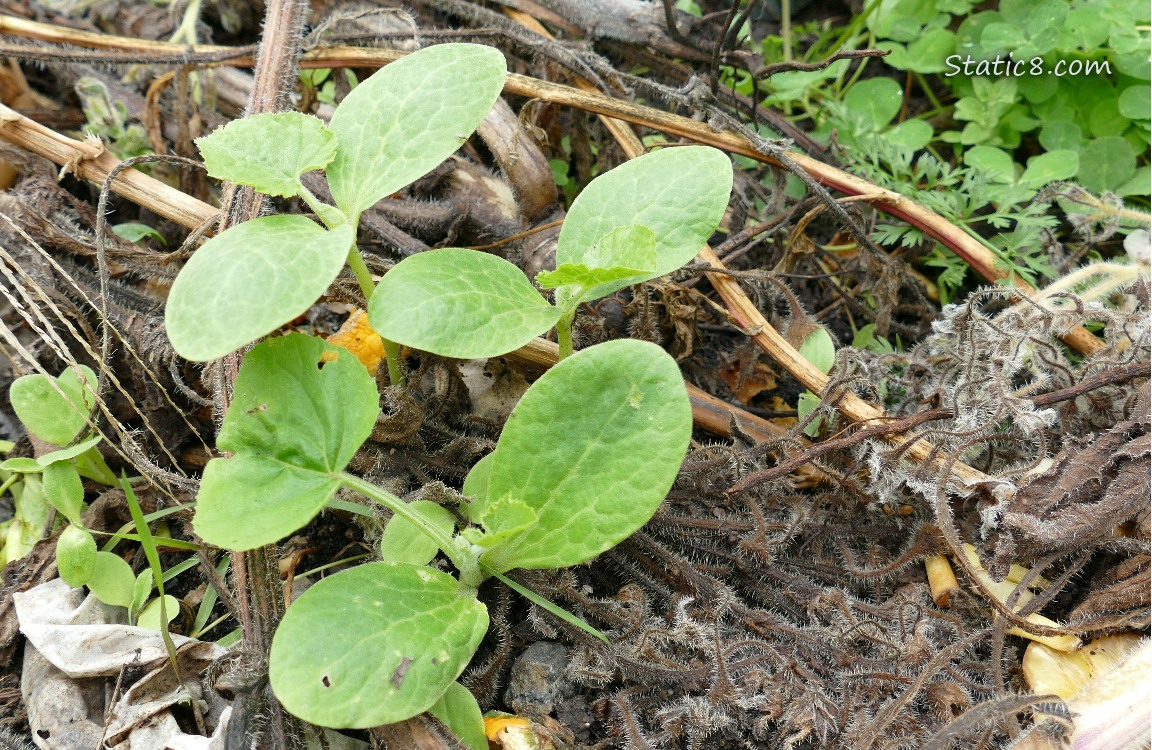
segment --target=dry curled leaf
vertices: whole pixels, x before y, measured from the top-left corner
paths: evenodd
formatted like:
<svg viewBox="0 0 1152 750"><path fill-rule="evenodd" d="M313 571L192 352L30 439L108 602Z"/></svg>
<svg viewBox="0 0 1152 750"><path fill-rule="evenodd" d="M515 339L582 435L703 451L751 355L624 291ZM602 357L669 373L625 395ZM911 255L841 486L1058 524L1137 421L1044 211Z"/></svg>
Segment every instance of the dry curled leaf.
<svg viewBox="0 0 1152 750"><path fill-rule="evenodd" d="M1133 411L1134 416L1097 435L1090 442L1073 441L1059 453L1049 469L1021 486L1013 498L1002 507L986 512L995 526L988 548L991 552L988 569L995 579L1004 579L1012 563L1031 560L1056 552L1068 551L1068 539L1076 539L1078 547L1114 536L1115 528L1148 513L1152 445L1148 412L1149 387L1146 381ZM1146 590L1143 602L1147 607L1148 598Z"/></svg>

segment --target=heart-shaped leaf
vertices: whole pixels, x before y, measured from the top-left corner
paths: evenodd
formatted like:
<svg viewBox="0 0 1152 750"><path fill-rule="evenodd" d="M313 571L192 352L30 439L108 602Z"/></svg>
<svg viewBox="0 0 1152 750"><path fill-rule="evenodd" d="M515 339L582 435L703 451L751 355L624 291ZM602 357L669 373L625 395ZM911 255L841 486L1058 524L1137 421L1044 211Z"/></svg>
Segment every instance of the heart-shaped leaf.
<svg viewBox="0 0 1152 750"><path fill-rule="evenodd" d="M209 460L201 483L194 523L197 533L209 543L235 550L247 550L273 542L304 526L320 510L340 485L339 474L370 434L379 409L375 381L351 353L300 333L262 343L247 354L235 382L234 396L216 442L221 450L234 453L234 458ZM325 351L336 352L335 359L319 365Z"/></svg>
<svg viewBox="0 0 1152 750"><path fill-rule="evenodd" d="M556 264L582 263L588 266L617 266L653 269L647 278L655 278L679 268L695 256L717 227L727 206L732 184L732 168L728 156L716 149L699 145L658 150L625 163L593 180L572 204L557 241ZM653 233L655 248L652 263L628 254L628 243L615 242L610 257L605 257L604 240L614 231L634 225L643 226Z"/></svg>
<svg viewBox="0 0 1152 750"><path fill-rule="evenodd" d="M470 44L444 44L420 50L386 66L358 85L338 106L328 128L337 136L338 153L326 171L335 202L354 223L362 212L379 200L418 179L451 155L467 140L492 107L503 86L507 68L502 54L494 48Z"/></svg>
<svg viewBox="0 0 1152 750"><path fill-rule="evenodd" d="M368 313L372 328L384 338L415 348L444 356L464 359L497 356L518 348L553 326L560 312L544 299L519 268L499 257L468 249L445 248L423 252L404 259L384 276L370 300Z"/></svg>
<svg viewBox="0 0 1152 750"><path fill-rule="evenodd" d="M319 118L298 112L259 114L233 121L196 141L209 176L253 187L260 192L273 196L290 197L299 194L299 177L306 172L323 169L336 155L336 139Z"/></svg>
<svg viewBox="0 0 1152 750"><path fill-rule="evenodd" d="M312 723L330 727L368 727L401 721L423 712L436 703L464 669L488 627L488 612L472 593L447 574L424 567L384 562L362 565L319 581L290 606L278 628L271 646L269 676L275 695L290 712Z"/></svg>
<svg viewBox="0 0 1152 750"><path fill-rule="evenodd" d="M17 416L30 432L46 442L61 446L67 445L85 428L89 411L95 405L97 381L95 373L88 367L82 365L74 369L69 367L54 379L40 374L25 375L15 380L11 385L9 394L12 407Z"/></svg>
<svg viewBox="0 0 1152 750"><path fill-rule="evenodd" d="M505 498L521 502L537 513L537 522L486 551L480 562L499 572L515 567L532 568L561 567L580 563L612 547L644 524L658 508L676 476L688 445L691 429L691 407L676 362L659 347L639 340L615 340L581 351L561 361L531 387L511 414L495 449L485 494L474 501L469 515L486 520Z"/></svg>
<svg viewBox="0 0 1152 750"><path fill-rule="evenodd" d="M329 230L299 215L282 215L258 218L232 227L205 243L193 256L173 283L164 317L170 342L179 355L193 361L215 360L269 333L307 311L339 274L354 240L354 228L345 224Z"/></svg>

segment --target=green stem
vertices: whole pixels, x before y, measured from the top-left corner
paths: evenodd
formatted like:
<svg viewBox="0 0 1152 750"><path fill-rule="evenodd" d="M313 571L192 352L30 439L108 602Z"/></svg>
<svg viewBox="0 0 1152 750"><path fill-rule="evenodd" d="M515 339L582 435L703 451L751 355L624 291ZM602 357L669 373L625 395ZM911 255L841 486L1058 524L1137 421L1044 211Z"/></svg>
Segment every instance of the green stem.
<svg viewBox="0 0 1152 750"><path fill-rule="evenodd" d="M572 323L575 315L575 308L562 314L556 323L557 339L559 347L558 360L562 360L573 353Z"/></svg>
<svg viewBox="0 0 1152 750"><path fill-rule="evenodd" d="M347 472L341 472L339 476L343 485L388 508L414 525L435 542L446 555L459 572L461 582L466 585L475 586L482 582L484 577L479 568L478 556L472 555L459 544L456 538L449 536L429 523L422 515L413 512L406 502L375 485Z"/></svg>
<svg viewBox="0 0 1152 750"><path fill-rule="evenodd" d="M112 487L118 486L119 482L117 477L107 464L95 446L76 456L76 466L79 474L93 480Z"/></svg>
<svg viewBox="0 0 1152 750"><path fill-rule="evenodd" d="M370 272L357 246L354 243L347 256L347 262L354 274L364 296L366 302L370 300L375 288L375 285Z"/></svg>
<svg viewBox="0 0 1152 750"><path fill-rule="evenodd" d="M406 381L403 373L400 368L399 361L399 344L381 337L387 365L390 384L404 386Z"/></svg>

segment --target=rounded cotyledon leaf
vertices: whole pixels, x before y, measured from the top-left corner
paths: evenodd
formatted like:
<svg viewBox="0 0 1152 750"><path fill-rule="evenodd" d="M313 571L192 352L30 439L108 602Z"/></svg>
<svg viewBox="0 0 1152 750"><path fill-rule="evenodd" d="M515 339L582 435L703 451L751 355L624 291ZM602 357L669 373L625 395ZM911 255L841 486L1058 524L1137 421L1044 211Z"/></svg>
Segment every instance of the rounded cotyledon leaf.
<svg viewBox="0 0 1152 750"><path fill-rule="evenodd" d="M178 354L192 361L209 361L223 356L271 332L305 312L322 295L341 270L354 240L354 228L345 224L329 230L298 214L257 218L232 227L206 242L191 258L172 285L165 313L165 324L171 344Z"/></svg>
<svg viewBox="0 0 1152 750"><path fill-rule="evenodd" d="M583 263L590 267L620 267L652 269L647 278L655 278L677 269L693 258L716 229L728 204L733 178L731 162L723 152L703 145L661 149L627 162L594 179L573 202L557 241L556 265ZM654 253L641 242L615 242L609 247L602 241L615 231L632 226L643 227L652 233L655 244ZM639 248L645 257L636 258L631 251Z"/></svg>
<svg viewBox="0 0 1152 750"><path fill-rule="evenodd" d="M423 252L404 259L384 275L371 298L368 310L370 325L383 338L414 348L449 357L467 359L501 355L518 348L555 325L560 311L544 299L519 268L504 259L478 251L459 248L442 248Z"/></svg>
<svg viewBox="0 0 1152 750"><path fill-rule="evenodd" d="M351 353L302 334L294 334L260 343L246 355L235 382L234 396L216 442L220 450L235 454L230 458L211 459L206 468L200 486L194 520L195 531L207 542L237 551L269 544L304 526L324 505L340 485L339 474L370 434L380 407L374 379ZM324 352L335 352L336 359L320 364Z"/></svg>
<svg viewBox="0 0 1152 750"><path fill-rule="evenodd" d="M64 447L83 430L87 423L88 414L96 400L97 379L95 373L86 366L80 365L75 368L66 369L54 379L38 373L26 375L16 379L10 387L9 396L14 412L29 431L44 441Z"/></svg>
<svg viewBox="0 0 1152 750"><path fill-rule="evenodd" d="M339 143L336 156L326 170L332 195L340 209L353 220L381 199L423 176L463 145L490 110L502 90L506 74L506 63L499 50L481 45L453 43L424 48L384 67L353 89L337 107L329 126Z"/></svg>
<svg viewBox="0 0 1152 750"><path fill-rule="evenodd" d="M314 724L339 728L362 728L403 721L432 707L465 668L487 629L489 614L473 593L449 575L424 567L398 563L379 562L362 565L319 581L290 606L278 628L271 646L269 676L275 695L290 712Z"/></svg>
<svg viewBox="0 0 1152 750"><path fill-rule="evenodd" d="M678 472L687 449L692 424L690 403L676 361L653 343L618 339L581 351L561 361L530 388L513 411L495 448L485 491L475 499L468 513L472 519L487 519L505 498L524 504L536 514L536 522L502 540L482 555L481 562L499 573L512 568L549 568L578 564L614 546L645 523L659 507Z"/></svg>

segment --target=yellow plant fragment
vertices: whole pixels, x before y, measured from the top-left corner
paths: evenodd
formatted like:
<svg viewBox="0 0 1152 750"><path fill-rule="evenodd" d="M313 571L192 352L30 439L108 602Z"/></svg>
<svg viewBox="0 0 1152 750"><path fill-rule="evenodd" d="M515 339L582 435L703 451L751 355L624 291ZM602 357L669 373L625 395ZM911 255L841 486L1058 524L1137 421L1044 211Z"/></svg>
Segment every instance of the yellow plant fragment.
<svg viewBox="0 0 1152 750"><path fill-rule="evenodd" d="M382 339L369 325L368 317L364 311L357 307L337 332L328 337L327 342L333 345L342 347L353 353L374 377L385 357ZM324 353L322 361L331 361L336 357L329 353Z"/></svg>
<svg viewBox="0 0 1152 750"><path fill-rule="evenodd" d="M491 746L500 748L500 750L569 750L567 743L560 741L545 728L527 719L518 716L494 712L484 718L485 731Z"/></svg>
<svg viewBox="0 0 1152 750"><path fill-rule="evenodd" d="M998 582L994 581L981 564L975 549L971 544L963 544L964 552L982 585L1002 602L1006 602L1028 570L1020 566L1013 566L1011 573L1004 581ZM1043 636L1030 633L1018 627L1012 627L1006 632L1044 644L1055 650L1068 652L1080 649L1081 641L1078 637L1071 635ZM1058 628L1059 624L1037 613L1033 613L1024 617L1028 622L1047 627ZM1030 591L1022 591L1016 599L1016 610L1023 608L1034 596ZM1038 579L1031 585L1041 589L1048 582Z"/></svg>
<svg viewBox="0 0 1152 750"><path fill-rule="evenodd" d="M1054 694L1067 701L1072 699L1094 680L1110 672L1138 646L1141 639L1137 634L1122 634L1098 638L1087 643L1080 651L1072 652L1057 651L1041 643L1031 643L1026 650L1022 662L1023 674L1032 692L1039 695Z"/></svg>

